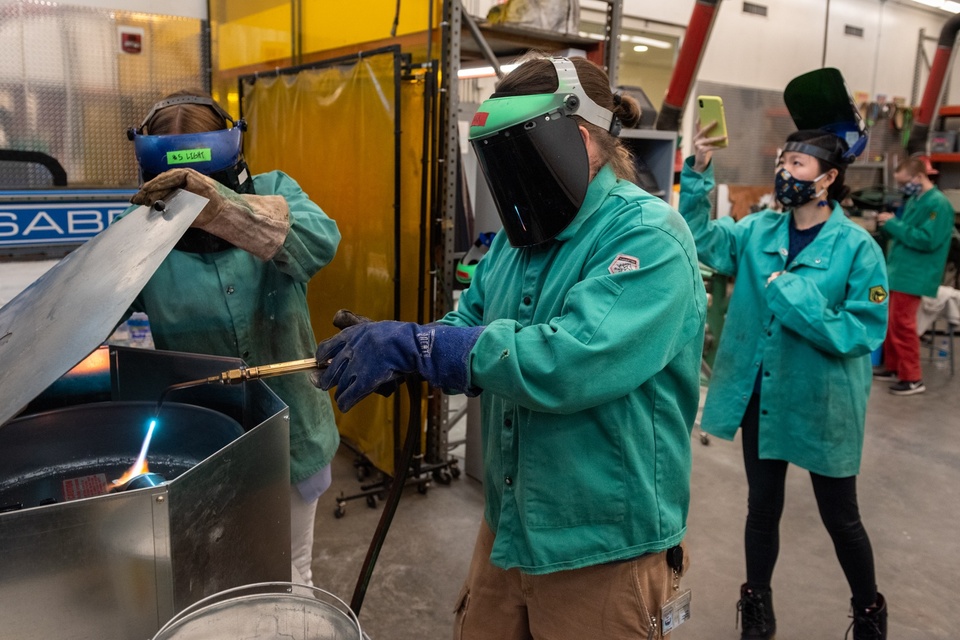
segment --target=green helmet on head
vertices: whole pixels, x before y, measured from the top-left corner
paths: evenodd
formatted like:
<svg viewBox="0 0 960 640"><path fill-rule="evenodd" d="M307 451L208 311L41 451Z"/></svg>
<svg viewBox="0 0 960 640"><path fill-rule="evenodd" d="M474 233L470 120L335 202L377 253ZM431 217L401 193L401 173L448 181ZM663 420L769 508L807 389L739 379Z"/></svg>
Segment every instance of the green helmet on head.
<svg viewBox="0 0 960 640"><path fill-rule="evenodd" d="M518 247L538 245L554 238L571 223L582 205L590 179L589 157L575 115L615 135L619 132L620 123L611 111L600 106L584 92L572 60L554 57L549 59L557 73L558 87L553 93L521 94L498 92L481 104L471 123L469 139L477 155L511 245Z"/></svg>

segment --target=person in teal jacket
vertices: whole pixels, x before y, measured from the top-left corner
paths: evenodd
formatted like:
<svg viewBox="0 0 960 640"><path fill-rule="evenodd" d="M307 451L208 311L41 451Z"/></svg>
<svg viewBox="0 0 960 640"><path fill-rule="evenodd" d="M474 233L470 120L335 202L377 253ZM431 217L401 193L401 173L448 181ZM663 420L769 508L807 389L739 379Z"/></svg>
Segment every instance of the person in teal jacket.
<svg viewBox="0 0 960 640"><path fill-rule="evenodd" d="M770 586L779 547L778 527L783 507L786 470L789 462L809 471L823 522L830 534L853 595L855 638L885 637L886 609L883 597L877 593L871 545L859 517L856 493L871 375L870 353L883 342L887 312L887 277L881 248L863 228L848 220L838 202L843 198L847 145L841 138L821 130L801 131L789 135L776 172L776 195L784 211L764 210L735 222L730 218L710 220L710 192L715 188L711 156L718 138L709 137L710 122L694 138L695 156L687 159L681 174L680 211L691 227L701 262L736 279L701 420L703 430L730 440L740 427L749 494L745 539L747 574L739 603L743 640L772 638L776 629ZM883 627L883 636L870 634L865 630Z"/></svg>
<svg viewBox="0 0 960 640"><path fill-rule="evenodd" d="M898 217L889 212L879 213L877 220L889 242L887 254L887 264L890 286L890 311L887 337L884 343L884 369L874 374L877 379L896 381L888 388L894 395L912 395L925 392L926 388L922 380L919 338L917 334L917 313L923 296L936 297L938 288L941 283L954 229L954 208L947 198L928 177L925 163L920 157L912 157L900 163L895 172L894 177L906 197L902 215Z"/></svg>
<svg viewBox="0 0 960 640"><path fill-rule="evenodd" d="M699 373L704 334L705 293L691 234L676 210L633 184L633 162L612 132L639 121L638 104L631 98L612 95L606 74L585 59L534 58L507 75L474 117L470 135L504 223L454 310L432 325L376 321L348 328L318 346L318 360L333 359L318 385L337 389L335 400L346 411L364 396L410 371L418 372L433 386L480 396L486 505L469 574L457 602L456 638L504 640L538 637L561 639L664 637L685 614L683 605L667 605L685 565L682 554L689 498L690 434L699 402Z"/></svg>
<svg viewBox="0 0 960 640"><path fill-rule="evenodd" d="M149 206L181 187L211 200L185 235L156 271L131 307L147 314L157 349L237 357L254 366L311 357L316 344L306 299L308 281L334 257L341 236L335 223L308 197L293 178L278 170L250 177L240 151L241 122L227 130L228 115L216 102L194 90L170 95L156 105L139 129L132 132L144 184L131 202ZM293 577L312 585L312 554L317 498L331 483L330 464L340 441L329 396L317 393L306 373L264 380L290 408L291 557L298 574ZM166 167L167 157L196 148L206 151L208 157L194 168Z"/></svg>

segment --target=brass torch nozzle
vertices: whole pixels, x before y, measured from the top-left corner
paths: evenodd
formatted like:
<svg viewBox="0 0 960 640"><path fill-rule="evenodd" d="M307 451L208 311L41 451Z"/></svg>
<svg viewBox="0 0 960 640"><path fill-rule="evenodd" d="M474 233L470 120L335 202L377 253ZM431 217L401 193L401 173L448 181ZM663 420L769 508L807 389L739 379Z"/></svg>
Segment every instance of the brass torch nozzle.
<svg viewBox="0 0 960 640"><path fill-rule="evenodd" d="M327 363L320 365L315 358L307 358L307 359L243 368L229 370L207 379L211 382L218 382L224 384L238 384L248 380L270 377L325 367Z"/></svg>

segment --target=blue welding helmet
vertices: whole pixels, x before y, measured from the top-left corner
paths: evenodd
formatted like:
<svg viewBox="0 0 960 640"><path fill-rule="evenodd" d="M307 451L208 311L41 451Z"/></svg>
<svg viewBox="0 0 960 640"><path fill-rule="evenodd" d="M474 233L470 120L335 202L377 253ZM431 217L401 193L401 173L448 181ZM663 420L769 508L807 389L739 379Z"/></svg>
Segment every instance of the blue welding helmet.
<svg viewBox="0 0 960 640"><path fill-rule="evenodd" d="M820 129L843 139L849 148L842 157L846 163L851 163L865 150L868 140L867 129L859 110L850 95L842 75L837 68L822 68L800 75L789 82L783 93L784 101L793 120L799 130ZM802 151L804 149L785 149Z"/></svg>
<svg viewBox="0 0 960 640"><path fill-rule="evenodd" d="M211 98L187 95L173 97L155 104L139 127L129 129L127 133L129 139L133 141L142 184L173 168L191 168L218 181L233 190L242 193L253 193L253 182L242 154L242 134L246 127L244 120L235 121ZM208 106L228 123L231 128L195 133L164 135L143 134L144 129L158 111L165 108L184 104L198 104Z"/></svg>

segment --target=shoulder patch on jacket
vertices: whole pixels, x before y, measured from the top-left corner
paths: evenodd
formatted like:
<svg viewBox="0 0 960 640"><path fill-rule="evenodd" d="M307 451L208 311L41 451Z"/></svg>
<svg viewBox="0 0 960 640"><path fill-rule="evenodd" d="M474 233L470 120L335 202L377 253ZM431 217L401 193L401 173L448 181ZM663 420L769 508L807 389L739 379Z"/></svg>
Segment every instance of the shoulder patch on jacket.
<svg viewBox="0 0 960 640"><path fill-rule="evenodd" d="M882 303L887 297L887 293L883 286L878 285L870 288L869 293L869 301L876 303Z"/></svg>
<svg viewBox="0 0 960 640"><path fill-rule="evenodd" d="M612 274L636 270L639 268L639 260L635 257L623 254L618 254L607 270Z"/></svg>

